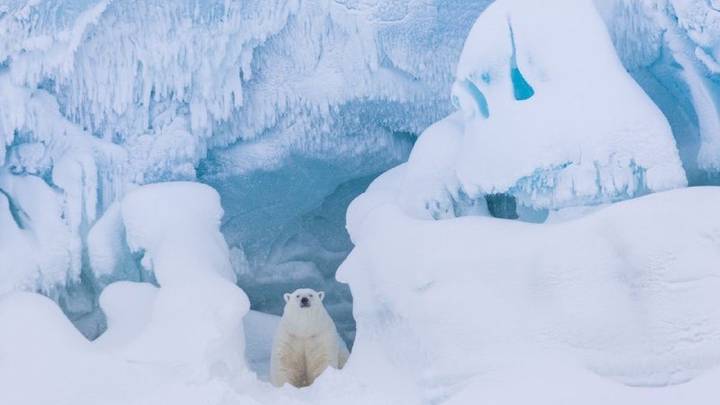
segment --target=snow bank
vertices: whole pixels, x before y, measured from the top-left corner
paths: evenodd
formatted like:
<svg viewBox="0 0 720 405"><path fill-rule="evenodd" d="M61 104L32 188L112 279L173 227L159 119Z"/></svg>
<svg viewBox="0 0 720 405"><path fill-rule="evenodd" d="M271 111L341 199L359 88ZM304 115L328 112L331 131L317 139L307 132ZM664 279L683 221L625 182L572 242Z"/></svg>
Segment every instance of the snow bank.
<svg viewBox="0 0 720 405"><path fill-rule="evenodd" d="M468 217L442 221L417 220L404 213L395 200L407 167L402 166L383 175L350 207L347 224L356 247L338 272L338 278L352 286L358 332L350 373L357 364L381 364L425 396L439 402L468 387L471 391L459 397L467 399L474 395L496 395L499 403L513 403L501 384L525 380L530 369L535 403L552 403L553 399L591 397L608 385L619 403L660 397L662 391L628 389L619 384L653 387L685 383L720 365L720 314L717 291L720 287L720 218L717 214L720 188L694 188L661 193L612 205L579 219L548 225L529 224L483 217ZM717 373L689 388L669 388L667 393L688 392L701 403L712 403L711 386L717 383ZM577 387L558 376L572 377L581 382ZM546 379L550 387L538 389Z"/></svg>
<svg viewBox="0 0 720 405"><path fill-rule="evenodd" d="M130 249L143 253L142 265L153 272L160 288L154 300L151 317L143 332L129 347L130 355L141 359L174 362L184 361L190 364L209 364L213 367L220 365L236 372L244 367L241 319L249 308L249 302L245 294L234 285L235 278L230 265L228 249L219 227L222 210L217 193L210 187L195 183L178 182L148 185L130 192L123 200L121 209ZM130 295L123 299L130 300Z"/></svg>
<svg viewBox="0 0 720 405"><path fill-rule="evenodd" d="M141 283L115 283L106 288L99 301L108 318L108 331L92 344L79 334L51 300L34 294L16 293L0 296L0 391L12 404L147 404L158 403L223 405L233 403L346 404L463 404L483 399L496 404L514 404L532 399L534 403L654 403L670 405L686 399L697 405L714 405L720 361L720 313L717 291L720 286L720 222L715 214L720 198L720 188L694 188L661 193L609 206L581 218L550 225L539 225L481 217L469 217L439 221L418 220L404 214L392 197L401 185L403 166L378 179L352 206L347 220L356 247L339 273L352 286L358 330L355 348L346 369L326 371L312 387L275 389L245 371L242 317L248 311L245 295L230 282L221 260L206 253L228 255L222 244L214 244L218 218L217 194L205 186L187 183L162 184L135 189L122 203L122 213L135 249L144 249L147 264L158 274L159 287ZM248 361L262 379L277 318L250 312L244 319ZM196 264L203 266L193 269L169 258L177 254ZM182 243L191 237L200 241L196 249ZM149 225L138 226L140 217ZM41 381L44 389L33 389Z"/></svg>
<svg viewBox="0 0 720 405"><path fill-rule="evenodd" d="M127 244L143 257L142 264L155 275L158 286L142 283L118 282L106 287L100 298L100 305L107 318L108 330L92 344L78 333L54 303L38 295L23 293L0 294L0 359L0 391L15 404L61 403L102 403L132 386L139 392L168 381L201 381L211 376L232 379L247 374L244 356L244 336L242 319L249 309L249 303L244 293L234 285L235 279L230 266L228 248L218 228L222 214L218 194L208 186L195 183L165 183L136 188L121 201L122 224L127 234ZM47 390L28 390L33 382L42 381ZM106 379L112 383L101 383Z"/></svg>

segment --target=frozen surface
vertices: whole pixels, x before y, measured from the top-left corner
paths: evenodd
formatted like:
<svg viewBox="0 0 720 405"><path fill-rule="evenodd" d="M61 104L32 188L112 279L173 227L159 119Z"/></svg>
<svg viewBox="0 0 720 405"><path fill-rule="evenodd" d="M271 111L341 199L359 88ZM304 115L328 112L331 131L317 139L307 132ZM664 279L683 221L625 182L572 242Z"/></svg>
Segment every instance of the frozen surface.
<svg viewBox="0 0 720 405"><path fill-rule="evenodd" d="M697 187L660 193L625 202L617 201L672 188L717 183L720 164L720 26L717 0L499 0L477 19L492 1L251 0L247 1L7 0L0 9L0 399L13 405L300 404L448 404L487 403L716 405L720 383L719 190ZM329 370L312 387L273 389L265 381L276 316L282 304L282 292L301 286L327 290L328 309L354 351L345 370ZM371 188L351 205L345 233L345 208L372 182ZM493 219L499 214L538 224ZM402 163L373 182L375 175Z"/></svg>
<svg viewBox="0 0 720 405"><path fill-rule="evenodd" d="M277 281L288 273L297 274L296 282L326 288L338 305L336 313L350 326L347 290L332 282L332 272L350 249L339 213L317 215L319 206L347 204L347 198L337 198L336 190L352 188L355 196L374 175L406 160L415 135L452 112L451 86L462 112L481 115L437 128L414 153L403 207L418 217L444 218L488 213L483 196L498 192L517 196L520 219L539 221L546 215L538 209L603 203L680 185L717 183L718 151L718 14L715 3L699 0L596 0L597 13L586 1L526 5L521 1L502 1L486 13L466 41L474 20L492 1L228 1L11 0L0 5L0 167L8 207L0 215L33 210L6 179L24 177L43 181L58 202L43 214L69 237L46 240L36 249L39 272L28 270L30 261L17 263L18 252L37 243L22 241L30 230L17 224L0 230L0 237L14 241L0 248L0 259L12 265L0 288L50 292L89 337L97 335L98 292L113 280L152 281L131 253L102 234L117 224L110 207L137 184L174 180L201 180L218 189L228 214L222 228L231 249L236 273L257 273L264 281L244 284L258 309L278 313L279 307L267 298L287 287ZM319 238L323 257L296 252L317 251ZM457 64L465 41L468 51ZM274 221L266 227L268 210Z"/></svg>
<svg viewBox="0 0 720 405"><path fill-rule="evenodd" d="M258 377L263 381L269 381L269 371L272 348L272 344L276 330L280 320L279 316L264 313L256 311L249 311L243 319L246 346L245 351L248 368L256 373Z"/></svg>
<svg viewBox="0 0 720 405"><path fill-rule="evenodd" d="M183 195L196 201L173 209L146 227L127 227L157 270L159 286L124 282L108 285L99 300L108 320L108 329L95 343L85 340L51 300L32 293L11 293L0 297L0 386L4 398L14 404L150 404L157 403L226 405L231 403L348 404L468 404L481 397L496 404L538 403L634 404L639 403L712 405L717 399L720 357L720 314L717 291L720 286L720 222L715 214L720 198L719 188L694 188L662 193L609 206L581 218L556 224L529 224L492 218L468 217L442 221L417 220L404 214L391 197L400 189L395 175L403 166L381 177L351 207L348 224L356 246L338 275L352 286L358 330L351 360L343 371L329 370L309 389L275 388L255 378L265 379L269 346L278 317L247 311L247 299L227 278L227 261L209 257L201 271L191 271L162 257L170 245L186 248L185 257L205 258L206 248L189 249L181 244L185 234L212 241L217 234L217 195L204 186L185 183L156 185L135 190L123 202L132 218L141 206L154 215L152 202ZM208 214L178 225L172 213L190 214L201 205ZM163 222L172 232L160 236L155 232ZM209 249L224 250L222 242ZM44 389L32 389L41 381Z"/></svg>
<svg viewBox="0 0 720 405"><path fill-rule="evenodd" d="M516 372L534 374L538 382L547 380L542 370L550 366L549 385L556 375L573 375L588 386L568 384L559 376L555 387L540 390L543 399L579 397L612 382L635 386L662 386L686 382L720 365L720 313L716 297L720 282L717 263L720 258L720 219L716 212L720 188L701 188L673 191L616 204L579 219L546 225L527 224L490 218L470 217L444 221L423 221L407 216L394 201L401 185L403 165L382 176L351 206L347 222L356 247L337 275L352 286L358 330L352 363L384 364L416 386L421 395L443 399L449 392L477 384L501 396L504 391L493 385ZM657 394L643 389L617 393L618 398L652 398ZM694 393L701 403L711 403L710 390ZM716 373L708 381L718 382Z"/></svg>
<svg viewBox="0 0 720 405"><path fill-rule="evenodd" d="M596 0L596 4L604 19L623 64L663 112L670 122L679 147L684 166L691 183L700 184L717 181L716 174L720 165L720 88L720 64L720 13L717 2L698 0Z"/></svg>
<svg viewBox="0 0 720 405"><path fill-rule="evenodd" d="M45 213L66 228L69 237L61 238L56 249L40 249L42 278L13 258L24 248L0 249L0 260L12 264L14 276L0 282L5 290L57 291L54 296L90 338L102 329L97 299L102 287L115 280L152 281L121 241L116 204L134 185L173 180L199 180L213 185L221 194L228 214L222 228L235 258L244 258L234 271L258 273L257 282L245 285L260 309L278 313L280 308L269 300L287 286L277 282L289 272L323 274L295 279L292 290L313 279L316 287L325 287L335 307L330 310L344 319L347 340L353 339L348 292L333 281L333 273L350 248L343 226L344 208L364 186L350 186L351 192L337 198L332 194L356 180L367 185L368 178L406 160L414 135L451 110L449 90L455 64L470 25L490 1L467 2L460 7L443 1L356 2L315 0L194 1L14 0L0 3L0 170L4 175L36 177L54 192L58 207ZM8 184L0 187L17 213L25 209ZM316 236L323 238L321 257L297 253L317 248ZM316 216L321 205L345 206ZM13 246L28 244L13 232ZM296 239L299 227L313 228ZM286 181L289 172L298 175L289 186ZM6 240L12 227L0 230ZM260 203L270 209L251 210ZM294 237L294 246L282 249ZM269 212L273 222L266 228Z"/></svg>
<svg viewBox="0 0 720 405"><path fill-rule="evenodd" d="M553 208L619 200L653 191L664 190L685 185L686 181L671 129L661 112L624 69L592 1L555 0L550 2L507 1L495 3L484 12L471 30L459 61L453 94L462 114L462 124L444 128L446 138L461 138L459 148L453 159L462 189L469 195L509 193L526 206Z"/></svg>

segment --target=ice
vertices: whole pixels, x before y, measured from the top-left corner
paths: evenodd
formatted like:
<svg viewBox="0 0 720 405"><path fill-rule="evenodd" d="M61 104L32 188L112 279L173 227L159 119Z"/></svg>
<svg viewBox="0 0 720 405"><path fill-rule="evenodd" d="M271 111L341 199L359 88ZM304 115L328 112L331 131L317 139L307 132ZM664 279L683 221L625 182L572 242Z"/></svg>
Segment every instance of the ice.
<svg viewBox="0 0 720 405"><path fill-rule="evenodd" d="M246 255L246 271L262 274L270 293L264 298L258 285L244 285L262 310L278 313L280 308L268 298L286 287L277 282L285 271L301 273L337 292L338 315L350 326L348 291L333 283L331 273L350 247L322 246L330 253L321 258L296 253L318 249L313 236L299 236L283 251L301 223L346 242L340 214L326 215L311 225L308 218L333 197L334 190L364 181L406 160L415 136L453 111L450 96L456 65L469 29L490 1L371 2L357 1L192 2L71 0L11 1L0 8L0 134L0 164L13 175L35 175L60 194L62 219L72 236L65 247L73 262L70 274L82 274L83 285L73 287L59 278L26 289L72 289L88 304L78 305L74 320L97 308L97 295L105 282L121 279L144 281L131 254L97 260L89 230L133 185L172 180L199 180L213 185L221 195L229 218L222 228L232 249ZM483 29L503 33L489 47L504 59L505 78L486 85L457 77L454 95L468 113L485 103L488 117L483 134L513 130L529 134L544 130L529 117L516 121L517 113L559 119L575 114L553 138L533 136L521 139L532 159L519 155L515 137L494 135L492 144L464 134L477 130L464 125L452 142L433 141L413 154L403 207L417 216L438 218L487 214L541 222L544 209L612 201L683 184L665 121L617 64L595 13L582 2L554 13L564 2L545 7L549 22L572 13L585 23L574 37L556 43L560 56L537 56L533 41L548 40L534 34L535 24L514 16L512 38L504 19L485 15ZM621 61L669 120L690 183L708 184L715 174L717 111L717 20L709 3L698 1L609 0L596 2ZM274 223L262 232L267 210L250 211L239 204L274 200L280 212L272 212ZM600 98L614 91L632 99L638 111L612 107L622 104ZM289 191L282 179L289 173L299 173L292 203L280 202ZM605 110L595 118L613 116L614 130L588 121L594 109ZM595 81L570 73L595 66ZM582 41L603 44L601 53L590 52ZM602 147L592 146L598 136L573 133L616 133L602 137ZM444 150L447 155L423 157L423 149ZM519 2L501 2L492 8L522 8ZM245 189L252 195L238 200L235 189ZM444 161L441 174L434 174L436 158ZM561 80L541 77L543 72L561 74ZM436 139L453 129L435 127ZM569 30L570 18L552 24ZM637 119L638 128L628 128L627 116ZM587 57L561 57L585 51L593 53ZM459 142L457 158L446 148ZM576 97L569 106L557 101L565 97ZM485 194L499 196L486 207ZM664 173L655 185L652 172ZM61 301L67 311L74 298ZM622 135L625 129L644 137ZM623 87L603 86L609 80Z"/></svg>
<svg viewBox="0 0 720 405"><path fill-rule="evenodd" d="M27 289L51 292L53 287L78 279L80 270L78 250L73 251L73 235L62 220L62 207L59 195L37 176L17 176L5 171L0 171L0 216L2 223L0 230L0 254L2 258L3 275L0 279L0 294L21 289Z"/></svg>
<svg viewBox="0 0 720 405"><path fill-rule="evenodd" d="M199 180L214 185L223 197L230 224L222 226L232 249L245 255L250 272L266 272L271 293L284 291L272 269L308 269L314 266L323 276L315 279L327 285L333 314L340 314L347 341L353 340L348 290L332 283L334 270L350 248L342 223L347 203L365 187L351 187L353 193L336 204L342 208L314 222L309 217L338 190L353 182L368 183L369 178L405 160L416 133L451 110L449 89L454 66L470 25L490 1L468 2L459 7L437 0L421 4L405 2L373 3L279 0L270 2L184 1L14 0L0 4L0 144L0 167L16 175L35 175L59 194L62 219L71 234L67 247L73 259L72 274L82 274L80 286L54 280L22 288L29 290L57 290L77 298L58 299L73 319L90 319L98 313L97 296L104 285L115 280L152 281L110 228L118 225L116 214L108 211L135 185L174 180ZM280 177L261 191L251 187L247 201L286 194L281 176L294 171L318 176L317 167L330 168L316 191L311 179L290 198L303 204L288 204L283 212L272 212L278 240L255 231L266 219L266 210L243 215L247 207L236 206L235 191L261 178ZM321 258L298 255L298 249L315 249L314 236L296 238L287 253L280 250L298 229L298 224L305 224L328 245ZM254 292L256 286L244 285L263 310L278 313L280 306ZM102 328L102 322L79 325L89 338Z"/></svg>
<svg viewBox="0 0 720 405"><path fill-rule="evenodd" d="M222 210L218 194L210 187L196 183L175 182L143 186L131 192L123 199L121 210L129 247L134 251L143 253L142 264L155 275L160 288L154 301L151 318L147 326L130 349L132 356L162 361L208 363L208 367L226 367L231 371L245 366L242 356L230 355L235 347L243 347L241 319L250 307L247 297L235 284L235 276L230 265L228 247L219 229Z"/></svg>
<svg viewBox="0 0 720 405"><path fill-rule="evenodd" d="M256 311L250 311L243 319L246 347L245 353L249 368L257 373L258 378L264 381L269 381L269 371L272 348L272 344L276 330L281 317Z"/></svg>
<svg viewBox="0 0 720 405"><path fill-rule="evenodd" d="M647 0L598 0L596 3L606 23L621 60L629 71L663 112L670 122L690 181L694 184L708 183L708 174L717 173L719 143L717 135L720 88L717 83L718 76L717 63L720 53L720 15L711 2L692 0L651 1Z"/></svg>
<svg viewBox="0 0 720 405"><path fill-rule="evenodd" d="M715 183L720 169L719 112L720 4L717 0L386 1L346 0L201 1L9 0L0 3L0 400L16 405L263 404L395 404L538 403L716 405L720 358L718 190L713 188L668 189ZM285 293L301 286L325 290L328 310L353 352L346 369L329 370L308 389L274 389L266 382L271 343Z"/></svg>
<svg viewBox="0 0 720 405"><path fill-rule="evenodd" d="M111 277L123 277L127 280L132 280L133 275L139 276L139 270L136 266L132 253L127 245L125 227L122 216L120 203L114 203L109 207L88 232L87 241L87 247L90 266L95 277L99 279L107 279Z"/></svg>
<svg viewBox="0 0 720 405"><path fill-rule="evenodd" d="M494 3L477 21L469 35L459 62L453 93L463 116L463 125L445 129L454 137L463 136L456 160L457 177L465 193L473 197L483 194L507 193L516 197L523 205L541 208L554 208L619 200L653 191L660 191L685 185L686 181L670 127L660 111L625 71L607 34L606 28L590 1L559 1L547 4L512 1Z"/></svg>

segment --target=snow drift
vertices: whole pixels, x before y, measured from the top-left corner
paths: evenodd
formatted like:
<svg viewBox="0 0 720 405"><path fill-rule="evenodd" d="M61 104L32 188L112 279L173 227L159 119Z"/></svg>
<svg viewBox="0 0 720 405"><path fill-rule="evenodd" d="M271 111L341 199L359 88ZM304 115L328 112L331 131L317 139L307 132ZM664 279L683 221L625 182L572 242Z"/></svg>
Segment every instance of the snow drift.
<svg viewBox="0 0 720 405"><path fill-rule="evenodd" d="M661 386L686 382L720 364L720 314L718 304L720 245L719 188L682 189L613 205L581 219L550 225L529 224L483 217L469 217L443 221L418 220L408 216L392 201L399 190L396 173L405 169L402 165L378 179L363 196L354 201L348 214L349 229L356 247L339 271L338 278L350 284L355 301L358 335L354 352L354 364L386 364L427 395L446 395L448 386L460 390L475 379L496 381L486 375L539 361L529 368L541 373L558 365L552 359L570 359L568 364L595 372L598 388L605 383L598 375L632 386ZM553 389L574 392L574 388L563 385Z"/></svg>
<svg viewBox="0 0 720 405"><path fill-rule="evenodd" d="M48 298L26 293L7 294L0 301L0 388L13 404L141 404L171 401L178 404L275 403L467 403L480 397L501 405L532 398L535 403L579 402L594 404L648 402L671 405L680 398L702 405L714 403L720 359L720 314L717 291L720 286L720 222L716 214L720 188L694 188L662 193L616 204L580 219L554 224L529 224L486 217L468 217L442 221L417 220L404 214L393 201L399 167L380 178L351 207L348 224L356 247L338 275L352 286L359 332L350 362L343 371L329 370L309 390L275 389L254 379L245 367L241 318L247 310L247 299L228 277L227 251L217 230L217 195L202 185L174 184L151 186L134 191L123 201L123 212L148 224L130 232L158 272L159 287L133 283L113 283L102 292L101 303L108 316L109 328L95 343L86 341ZM262 339L268 339L275 321L254 315L246 320L251 361L262 361ZM166 215L152 209L168 199L180 196L196 202L174 208ZM182 240L200 237L208 241L207 248L221 255L202 262L209 250L187 246ZM173 213L190 214L200 207L205 215L176 226ZM171 259L180 247L186 259L202 267L189 268ZM45 390L27 389L42 380ZM523 390L508 389L523 380ZM162 227L172 232L157 234Z"/></svg>

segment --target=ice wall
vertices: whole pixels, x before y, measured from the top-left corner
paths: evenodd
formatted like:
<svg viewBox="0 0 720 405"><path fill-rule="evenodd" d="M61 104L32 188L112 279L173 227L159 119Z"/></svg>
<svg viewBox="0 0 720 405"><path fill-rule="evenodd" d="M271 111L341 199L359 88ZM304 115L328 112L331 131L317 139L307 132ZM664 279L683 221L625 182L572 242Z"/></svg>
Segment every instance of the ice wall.
<svg viewBox="0 0 720 405"><path fill-rule="evenodd" d="M284 266L290 272L301 271L286 261L303 262L302 269L320 267L325 285L349 246L331 248L330 259L272 259L268 253L329 198L342 184L380 172L406 159L414 135L450 110L449 93L453 67L472 22L489 1L469 2L460 7L440 1L354 2L316 0L242 1L181 1L13 0L0 4L0 164L3 175L2 193L8 202L2 216L15 225L1 229L2 238L14 241L0 255L14 275L2 288L39 290L52 293L75 319L97 324L97 294L106 283L118 279L153 281L118 240L106 239L104 229L122 226L111 208L134 185L161 181L200 179L216 186L223 197L230 221L222 227L232 244L233 258L245 257L259 275ZM26 241L26 236L46 225L24 221L16 213L33 211L11 182L43 183L49 197L46 213L69 237L56 239L57 246ZM318 220L313 226L321 234L330 232L347 242L340 212L332 214L328 232ZM9 258L24 249L37 250L41 263L14 264ZM244 215L250 200L285 209ZM255 233L267 219L275 220L276 239ZM282 177L296 171L309 177L296 179L292 196ZM239 201L233 189L247 190L251 195ZM85 328L89 336L98 334L97 325ZM346 290L333 295L347 304ZM103 252L121 250L114 256ZM271 298L254 296L261 302Z"/></svg>
<svg viewBox="0 0 720 405"><path fill-rule="evenodd" d="M596 0L596 4L604 19L623 64L663 112L671 124L690 183L697 184L717 183L717 176L720 158L719 136L720 132L720 46L720 7L712 1L688 0Z"/></svg>
<svg viewBox="0 0 720 405"><path fill-rule="evenodd" d="M0 228L0 238L9 241L0 250L8 277L0 288L44 291L60 301L76 322L87 322L87 334L97 335L97 294L111 280L153 281L128 251L115 258L88 254L89 244L124 249L122 244L92 234L93 225L109 212L98 228L118 226L117 216L107 210L135 185L159 181L199 179L218 188L228 214L222 228L230 242L235 272L257 272L279 289L271 274L305 274L297 282L317 281L319 287L332 287L330 271L349 249L339 214L313 216L321 206L338 202L334 191L352 188L357 194L370 176L406 160L414 136L453 111L450 94L462 46L475 19L492 1L328 1L324 0L198 1L10 0L0 4L0 150L2 215L8 226ZM557 207L616 200L682 183L665 126L652 106L624 76L621 90L581 76L577 70L603 65L616 78L623 74L605 39L598 43L595 34L603 31L593 13L575 37L535 38L536 23L496 11L485 16L468 44L483 44L483 29L500 39L489 52L500 59L480 61L505 72L486 84L466 56L454 93L463 110L489 117L472 124L529 133L538 129L498 122L523 113L526 126L549 108L560 118L565 104L555 102L570 95L584 120L590 119L594 95L630 94L643 107L641 127L657 134L652 155L644 158L627 152L644 137L573 137L572 133L601 132L596 124L573 129L569 123L557 135L558 151L550 153L543 137L492 136L492 142L467 137L479 146L486 159L477 159L450 128L433 128L411 158L415 179L434 178L433 183L407 180L404 208L418 216L439 218L488 214L542 222L546 214L526 206ZM668 119L690 184L713 183L717 165L717 11L711 2L696 0L599 0L595 2L622 63ZM573 28L575 4L554 3L539 12L566 29ZM318 237L345 241L337 246L323 246L324 258L296 252L318 249ZM45 196L43 214L22 195L28 186ZM558 44L551 55L536 56L535 44L542 39ZM516 142L527 144L538 159L516 156ZM264 310L278 312L268 297L253 296ZM15 265L21 251L37 251L37 257ZM260 203L282 208L272 212L244 208ZM421 149L438 151L436 164L422 157ZM559 59L562 52L592 53L586 57ZM631 113L617 110L619 130L630 128L622 118ZM447 164L465 153L459 173ZM67 238L38 236L50 227ZM603 44L597 56L582 41ZM340 307L348 292L335 284ZM522 8L520 2L506 2L497 9ZM608 95L602 107L619 105ZM652 171L666 173L648 183ZM293 173L292 188L282 180ZM262 227L269 215L275 224Z"/></svg>

